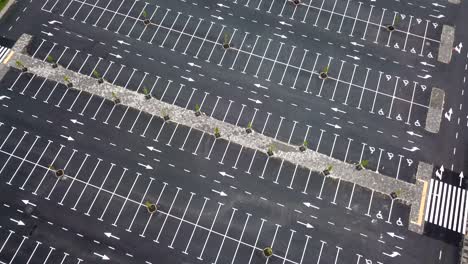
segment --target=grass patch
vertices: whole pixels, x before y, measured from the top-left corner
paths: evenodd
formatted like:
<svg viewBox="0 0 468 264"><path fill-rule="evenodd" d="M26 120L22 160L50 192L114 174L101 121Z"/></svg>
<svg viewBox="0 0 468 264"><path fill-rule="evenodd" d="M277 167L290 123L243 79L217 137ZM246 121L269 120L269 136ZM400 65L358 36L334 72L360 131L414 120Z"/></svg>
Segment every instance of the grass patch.
<svg viewBox="0 0 468 264"><path fill-rule="evenodd" d="M0 0L0 11L3 10L3 9L9 1L13 1L11 0Z"/></svg>

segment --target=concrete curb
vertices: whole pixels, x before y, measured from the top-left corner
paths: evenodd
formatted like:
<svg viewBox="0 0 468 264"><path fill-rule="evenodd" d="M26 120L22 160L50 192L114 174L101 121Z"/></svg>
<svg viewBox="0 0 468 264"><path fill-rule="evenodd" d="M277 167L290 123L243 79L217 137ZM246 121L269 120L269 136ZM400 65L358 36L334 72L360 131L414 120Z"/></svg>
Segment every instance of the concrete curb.
<svg viewBox="0 0 468 264"><path fill-rule="evenodd" d="M428 113L426 119L426 124L425 129L430 132L434 133L438 133L439 131L442 118L443 107L445 98L445 92L441 89L434 87L431 92L431 96Z"/></svg>
<svg viewBox="0 0 468 264"><path fill-rule="evenodd" d="M7 12L11 6L15 3L17 2L13 0L9 0L9 1L5 6L0 13L0 21Z"/></svg>
<svg viewBox="0 0 468 264"><path fill-rule="evenodd" d="M427 195L428 187L428 182L430 181L433 169L433 165L422 162L418 163L418 168L416 178L417 178L416 187L418 191L420 199L415 203L412 204L410 213L410 217L409 230L417 233L422 234L424 230L424 220Z"/></svg>
<svg viewBox="0 0 468 264"><path fill-rule="evenodd" d="M50 64L21 53L31 40L31 36L23 34L12 49L17 52L9 63L10 67L15 67L15 61L20 60L28 68L30 72L57 82L63 82L63 77L68 76L76 89L111 100L113 99L113 92L127 106L158 116L164 111L170 114L170 121L202 131L210 135L214 132L215 128L219 128L223 138L240 145L256 150L259 154L266 155L267 147L274 145L277 150L273 157L283 159L288 162L317 171L322 171L329 165L334 166L330 177L337 178L339 174L342 180L354 183L362 187L374 190L387 195L395 191L400 191L399 199L407 204L419 204L420 190L416 185L382 175L376 172L368 170L357 171L354 166L316 152L309 150L301 153L296 146L280 142L255 132L247 135L245 128L239 127L205 116L195 117L194 111L165 103L153 98L146 100L142 94L107 83L99 84L96 79L66 69L60 66L53 70Z"/></svg>
<svg viewBox="0 0 468 264"><path fill-rule="evenodd" d="M451 26L445 25L443 25L442 33L441 36L441 40L439 48L438 57L438 61L446 64L450 63L452 55L453 46L455 35L455 28Z"/></svg>
<svg viewBox="0 0 468 264"><path fill-rule="evenodd" d="M448 0L449 3L454 4L460 4L461 2L461 0Z"/></svg>

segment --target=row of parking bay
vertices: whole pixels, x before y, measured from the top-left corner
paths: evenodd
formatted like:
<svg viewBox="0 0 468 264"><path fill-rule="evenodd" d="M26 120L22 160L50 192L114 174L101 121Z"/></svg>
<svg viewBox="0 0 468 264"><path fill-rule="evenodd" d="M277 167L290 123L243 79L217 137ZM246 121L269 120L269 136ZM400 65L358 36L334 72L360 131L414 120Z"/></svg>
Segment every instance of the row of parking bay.
<svg viewBox="0 0 468 264"><path fill-rule="evenodd" d="M328 207L332 204L355 212L359 215L363 215L397 226L407 226L409 211L408 207L392 200L388 196L376 193L372 190L367 190L353 184L330 179L306 169L275 158L268 158L266 154L248 149L222 139L215 141L212 136L193 129L169 122L163 123L161 118L153 116L120 106L115 107L111 102L104 102L97 98L92 99L89 95L73 90L68 90L62 85L57 87L53 82L44 80L40 78L22 78L17 80L18 73L9 72L3 83L7 87L14 83L12 87L13 92L32 96L39 101L32 101L29 105L43 104L42 100L48 98L48 103L70 111L64 111L63 120L76 119L75 113L87 118L96 119L98 126L107 125L112 129L116 127L129 132L136 136L141 135L128 147L146 150L146 146L156 144L156 148L167 148L171 151L184 151L188 155L181 159L197 159L201 164L208 162L206 168L213 167L216 171L207 171L203 170L205 175L218 175L218 171L227 171L233 174L241 173L243 177L257 176L254 180L264 179L268 181L267 187L279 188L276 193L288 191L309 195L320 206ZM178 168L182 167L191 171L200 171L198 167L187 167L189 163L176 164ZM174 164L175 160L161 156L159 161ZM114 162L121 165L127 161ZM248 189L253 194L256 190ZM98 110L104 114L97 115ZM259 193L270 193L266 190ZM160 143L154 143L154 138ZM43 91L36 92L42 87ZM37 112L41 116L46 114ZM103 142L106 146L110 142ZM248 184L242 188L252 186ZM259 182L261 187L264 183Z"/></svg>
<svg viewBox="0 0 468 264"><path fill-rule="evenodd" d="M343 61L312 50L306 50L280 42L261 38L245 32L164 8L142 2L123 1L118 5L110 1L108 6L103 2L96 5L74 0L70 2L64 1L54 5L53 12L134 38L170 50L179 52L232 70L236 70L297 90L290 92L298 93L305 92L379 115L383 118L397 119L403 123L424 126L431 92L426 85L376 70ZM320 80L317 74L328 66L330 79ZM151 18L152 24L145 27L141 14L145 10ZM226 50L221 47L225 37L234 47Z"/></svg>
<svg viewBox="0 0 468 264"><path fill-rule="evenodd" d="M353 0L315 1L305 0L296 6L291 1L285 0L274 0L270 1L258 0L227 0L226 2L232 3L277 15L290 21L306 23L330 31L335 31L339 34L346 34L356 40L362 40L388 47L392 47L402 51L425 57L432 59L437 55L437 51L440 41L442 26L425 18L421 18L410 14L405 14L358 1ZM392 32L386 30L387 25L395 25L396 30Z"/></svg>
<svg viewBox="0 0 468 264"><path fill-rule="evenodd" d="M41 241L30 238L19 234L13 230L10 230L2 227L0 230L0 262L12 264L13 263L23 263L27 264L38 263L48 264L51 263L76 264L85 263L82 259L73 257L68 252L62 252L51 246L47 245Z"/></svg>
<svg viewBox="0 0 468 264"><path fill-rule="evenodd" d="M285 263L302 263L302 260L314 259L327 264L335 259L359 259L363 256L382 258L381 252L369 253L368 247L364 242L363 247L350 249L339 242L329 242L326 232L320 231L304 234L303 227L293 224L288 221L275 223L276 220L259 218L258 215L268 215L273 208L266 205L237 203L232 207L159 180L133 171L72 148L42 139L34 144L38 151L27 153L36 136L14 129L6 124L0 127L3 134L0 158L7 167L0 174L1 180L8 180L15 171L19 171L10 185L18 187L77 212L83 213L98 220L144 238L148 242L152 241L160 246L176 249L180 254L184 253L208 262L217 263L250 263L262 258L261 249L267 246L272 246L274 253L269 262L281 261ZM63 168L67 176L65 180L58 179L48 168L49 164L53 164L58 168ZM158 212L149 215L144 205L145 200L158 204Z"/></svg>
<svg viewBox="0 0 468 264"><path fill-rule="evenodd" d="M309 148L347 162L355 163L361 160L369 160L369 168L377 171L386 175L391 175L410 182L414 181L415 170L414 157L406 157L401 154L391 152L392 147L381 144L377 146L367 143L367 138L346 138L337 134L305 124L266 112L260 111L256 108L252 109L242 104L205 92L153 75L143 73L127 67L69 49L38 40L29 47L35 58L44 59L52 53L59 63L69 69L88 75L92 75L93 70L102 69L104 78L110 82L128 89L142 91L143 87L150 87L150 93L157 99L189 109L194 109L195 105L199 103L201 111L210 116L245 128L250 121L254 130L263 134L284 142L300 145L305 141L309 142ZM93 117L107 121L111 119L121 120L123 114L130 116L125 107L118 107L110 113L100 110L101 99L95 98L89 101L83 101L83 111L93 111ZM61 100L61 94L49 95ZM73 103L77 108L81 101ZM34 95L39 92L31 89ZM49 97L46 91L41 93ZM138 123L144 123L139 117ZM135 118L140 116L136 113Z"/></svg>

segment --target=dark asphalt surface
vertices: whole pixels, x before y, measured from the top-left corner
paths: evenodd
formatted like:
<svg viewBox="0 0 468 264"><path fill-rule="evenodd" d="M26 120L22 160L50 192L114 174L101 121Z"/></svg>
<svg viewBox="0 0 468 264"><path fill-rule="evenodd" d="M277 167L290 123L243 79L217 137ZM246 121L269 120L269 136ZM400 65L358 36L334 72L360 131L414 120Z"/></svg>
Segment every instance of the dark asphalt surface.
<svg viewBox="0 0 468 264"><path fill-rule="evenodd" d="M294 165L284 163L278 174L280 161L272 159L263 174L264 158L260 157L251 162L251 152L246 151L236 164L239 147L232 144L223 158L227 142L218 139L212 151L213 138L207 135L202 140L199 132L188 132L189 128L177 127L171 123L163 123L156 116L143 135L151 117L143 115L135 122L138 111L126 109L108 102L89 103L85 111L80 115L90 96L81 94L76 101L78 92L46 81L39 91L44 79L17 79L19 72L10 72L3 81L3 93L11 99L3 99L2 132L2 178L6 189L21 194L9 195L12 204L22 206L20 200L28 199L44 211L60 210L65 212L50 217L45 213L37 215L54 223L58 223L83 235L92 235L93 240L106 241L112 247L121 249L119 254L104 248L100 250L119 264L129 260L125 253L147 260L152 255L132 250L132 246L146 241L149 247L157 240L164 251L154 251L154 257L164 253L166 246L185 252L193 258L187 260L185 254L171 254L171 261L197 263L196 256L215 263L225 232L228 236L219 257L218 262L247 263L252 252L254 260L262 257L252 247L262 248L270 243L278 227L275 248L279 254L270 260L300 263L302 253L309 259L321 259L320 263L334 263L335 259L362 261L368 259L385 263L420 263L439 263L439 253L445 262L452 263L457 256L457 238L442 232L435 233L442 241L406 231L410 208L385 196L365 190L348 183L332 181L298 168L294 175ZM160 211L148 222L148 214L143 205L145 201L157 202ZM51 164L64 169L69 179L59 181L47 167ZM103 232L111 232L121 240L106 239ZM402 255L395 259L384 256L397 250ZM388 237L388 232L394 232L405 240ZM88 260L94 257L82 253L79 258ZM70 213L75 217L74 221L62 216ZM219 196L215 191L227 193L226 197ZM194 225L198 228L191 239ZM306 229L304 225L310 224L314 228ZM239 238L242 242L236 254ZM226 172L229 176L222 176L219 172ZM65 140L70 135L74 141ZM156 150L150 151L147 146L151 146ZM314 207L306 207L307 201ZM80 123L71 123L74 118ZM427 253L428 246L431 250L432 254Z"/></svg>
<svg viewBox="0 0 468 264"><path fill-rule="evenodd" d="M243 126L252 121L254 130L299 146L306 138L310 148L350 163L368 158L372 170L413 183L418 161L425 161L450 168L453 163L455 174L466 169L466 113L459 105L466 101L461 93L467 53L455 54L450 65L444 65L428 57L429 52L436 58L442 24L463 25L462 8L450 6L439 8L424 1L405 3L381 1L359 5L353 1L311 1L314 8L266 1L220 1L224 6L194 1L165 3L122 1L96 1L58 1L18 2L2 22L1 35L14 40L24 31L36 37L27 52L44 61L49 54L64 67L89 75L96 70L109 81L133 90L150 89L154 97L187 108L201 104L203 112L218 119ZM366 259L383 263L456 263L459 236L429 224L423 237L407 231L409 208L399 202L346 183L328 180L304 170L230 143L171 123L164 123L156 117L94 98L30 75L10 72L2 83L2 94L9 96L2 111L2 141L16 127L1 150L4 167L0 174L5 183L0 187L14 196L18 187L24 187L24 197L36 202L38 217L75 231L68 232L40 221L36 237L48 245L40 253L47 254L49 245L69 254L68 263L96 261L95 251L110 257L113 263L144 262L171 255L166 261L181 263L216 262L246 263L263 261L259 250L275 241L275 255L268 262L321 263L365 263ZM433 135L423 130L431 89L434 85L446 91L445 111L452 107L454 111L451 121L444 119L440 134ZM399 23L402 31L388 32L366 23L367 19L379 25L383 9L387 10L381 25L391 24L394 10L408 15ZM65 167L76 180L56 181L45 168L56 156L56 166ZM18 229L9 218L2 218L2 240L14 229L17 242L21 242L23 229ZM143 205L146 200L159 201L161 211L149 220ZM329 63L331 79L321 82L310 70L319 71ZM233 49L226 51L213 42L223 43L223 31L233 38ZM154 23L146 29L140 21L135 21L144 8ZM7 244L8 253L2 261L9 262L18 246ZM23 208L19 198L4 201L13 208ZM457 29L456 43L466 41L466 33ZM22 217L16 210L2 208L15 219ZM326 10L343 13L346 7L347 17L331 16ZM388 236L387 231L406 237L402 241ZM403 255L394 258L383 255L395 251ZM409 152L402 148L420 147L421 151ZM104 232L115 234L120 240L105 237ZM31 149L29 163L17 158L26 156ZM309 202L321 209L307 208L303 202ZM411 137L406 131L412 131L424 137ZM43 152L41 166L33 166ZM73 137L76 141L68 142L60 135ZM408 18L413 22L407 39ZM225 192L228 197L221 197L212 190ZM423 67L422 62L434 64L435 68ZM300 223L310 223L315 228L307 229ZM33 238L23 242L34 248ZM61 245L73 240L73 248ZM44 213L56 210L62 214L52 215ZM79 120L83 125L70 123L71 119ZM27 217L27 227L36 222ZM439 20L429 15L446 15ZM433 76L427 80L416 76L427 75ZM423 35L427 37L428 45L421 40ZM149 151L148 145L161 151ZM104 241L99 246L91 240ZM84 240L74 233L86 235ZM63 258L63 252L53 258Z"/></svg>

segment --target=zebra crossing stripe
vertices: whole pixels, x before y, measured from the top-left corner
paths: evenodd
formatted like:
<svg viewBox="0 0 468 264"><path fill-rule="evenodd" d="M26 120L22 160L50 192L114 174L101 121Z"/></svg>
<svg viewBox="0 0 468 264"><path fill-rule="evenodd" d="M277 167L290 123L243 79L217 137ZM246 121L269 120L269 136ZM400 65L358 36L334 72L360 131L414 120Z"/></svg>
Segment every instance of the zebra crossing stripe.
<svg viewBox="0 0 468 264"><path fill-rule="evenodd" d="M11 57L12 53L13 54L10 49L6 47L0 46L0 63L4 63L6 64Z"/></svg>
<svg viewBox="0 0 468 264"><path fill-rule="evenodd" d="M428 200L426 208L424 220L434 224L451 230L456 232L466 234L466 224L468 216L468 195L467 191L456 186L445 183L438 180L431 179L429 189L427 200Z"/></svg>

